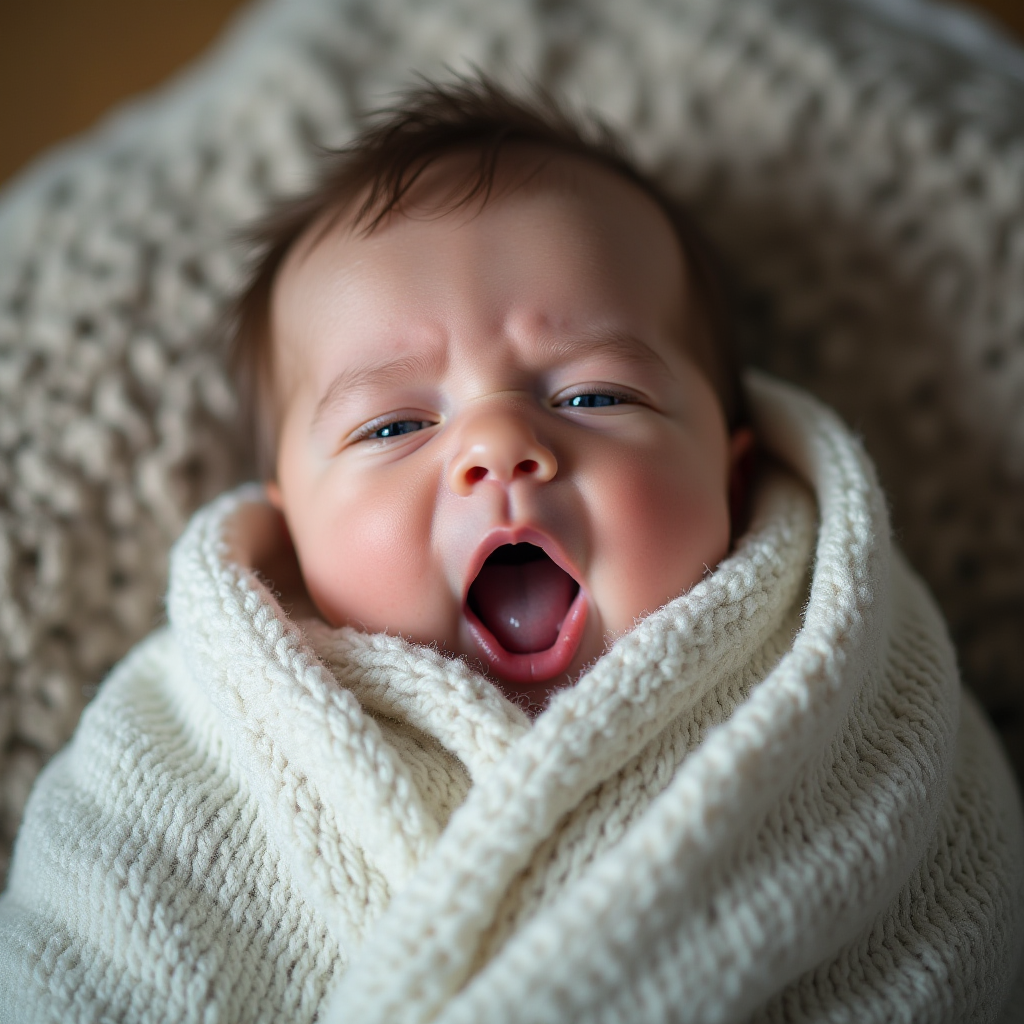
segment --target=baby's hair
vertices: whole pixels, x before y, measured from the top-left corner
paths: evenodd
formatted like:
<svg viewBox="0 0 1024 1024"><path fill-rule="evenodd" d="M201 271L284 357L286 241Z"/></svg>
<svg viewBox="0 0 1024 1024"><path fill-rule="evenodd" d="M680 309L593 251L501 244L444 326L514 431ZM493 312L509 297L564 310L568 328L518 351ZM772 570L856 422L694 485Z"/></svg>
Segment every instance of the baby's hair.
<svg viewBox="0 0 1024 1024"><path fill-rule="evenodd" d="M501 149L511 143L524 143L583 158L608 168L649 195L669 218L682 248L701 329L688 343L691 354L708 377L719 398L730 430L746 423L746 409L723 276L716 253L684 208L633 163L621 142L603 121L592 115L585 119L571 114L547 92L537 87L529 97L517 97L484 75L475 74L440 83L425 79L400 96L398 103L372 114L348 146L325 153L313 186L299 196L280 202L246 233L246 239L261 253L243 290L229 312L229 360L238 390L243 426L252 444L256 470L263 479L274 479L278 428L274 358L270 326L270 301L274 281L289 250L316 224L319 228L317 238L348 215L352 227L370 236L393 214L401 214L406 195L423 173L442 157L457 152L475 151L479 158L454 173L461 176L438 206L439 214L479 201L482 206L492 199ZM362 196L362 201L353 215L350 206Z"/></svg>

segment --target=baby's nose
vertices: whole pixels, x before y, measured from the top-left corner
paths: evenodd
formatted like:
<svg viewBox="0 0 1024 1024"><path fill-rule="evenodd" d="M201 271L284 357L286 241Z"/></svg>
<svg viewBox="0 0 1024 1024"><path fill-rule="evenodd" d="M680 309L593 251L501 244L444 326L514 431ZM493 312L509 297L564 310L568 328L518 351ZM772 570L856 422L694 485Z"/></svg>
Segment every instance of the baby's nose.
<svg viewBox="0 0 1024 1024"><path fill-rule="evenodd" d="M468 496L476 484L486 479L505 484L521 478L530 478L539 483L550 481L557 473L557 460L548 447L538 441L528 422L521 416L509 412L490 411L478 414L465 424L460 436L460 448L451 465L449 472L449 483L453 491L460 496Z"/></svg>

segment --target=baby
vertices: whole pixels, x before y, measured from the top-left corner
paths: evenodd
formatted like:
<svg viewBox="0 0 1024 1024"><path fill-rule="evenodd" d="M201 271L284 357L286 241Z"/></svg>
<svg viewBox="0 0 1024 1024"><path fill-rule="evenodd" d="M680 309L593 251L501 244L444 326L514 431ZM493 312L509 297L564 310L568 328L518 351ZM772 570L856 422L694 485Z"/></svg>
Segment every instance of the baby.
<svg viewBox="0 0 1024 1024"><path fill-rule="evenodd" d="M172 553L167 626L139 645L105 681L69 746L46 766L28 803L0 913L0 1020L153 1022L569 1022L994 1020L1006 1001L1024 942L1024 833L1017 794L984 717L961 695L953 650L929 594L890 545L886 504L866 455L838 418L799 390L736 370L715 262L687 217L600 132L578 127L550 101L519 102L485 80L423 87L334 158L317 185L256 229L264 253L236 310L233 360L264 486L244 486L198 511ZM751 477L754 436L765 457Z"/></svg>
<svg viewBox="0 0 1024 1024"><path fill-rule="evenodd" d="M507 695L536 707L536 694L572 681L637 620L695 585L729 550L732 519L739 508L753 441L709 255L686 215L606 142L592 143L557 109L519 105L491 85L431 89L355 143L309 195L280 211L255 238L268 247L241 306L234 356L272 502L284 515L309 600L326 623L395 633L483 665ZM302 609L293 587L288 604Z"/></svg>

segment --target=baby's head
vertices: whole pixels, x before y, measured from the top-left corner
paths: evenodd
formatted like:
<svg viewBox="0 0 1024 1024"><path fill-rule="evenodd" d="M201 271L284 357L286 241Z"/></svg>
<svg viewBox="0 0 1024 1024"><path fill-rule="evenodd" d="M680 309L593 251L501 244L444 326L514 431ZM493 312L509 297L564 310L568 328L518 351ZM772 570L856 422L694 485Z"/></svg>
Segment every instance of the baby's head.
<svg viewBox="0 0 1024 1024"><path fill-rule="evenodd" d="M693 586L729 551L733 510L751 439L709 255L685 217L597 131L596 141L545 100L523 105L486 82L460 81L449 87L425 86L340 153L311 194L284 207L260 229L266 252L239 307L234 359L271 501L284 515L308 596L327 623L395 633L483 664L508 694L531 696L569 682L639 618Z"/></svg>

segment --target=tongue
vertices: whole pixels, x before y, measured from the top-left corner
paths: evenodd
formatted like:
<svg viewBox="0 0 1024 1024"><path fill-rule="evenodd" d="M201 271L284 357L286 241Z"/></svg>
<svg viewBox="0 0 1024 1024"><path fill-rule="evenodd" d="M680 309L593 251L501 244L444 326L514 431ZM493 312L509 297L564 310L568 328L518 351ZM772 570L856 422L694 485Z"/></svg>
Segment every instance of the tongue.
<svg viewBox="0 0 1024 1024"><path fill-rule="evenodd" d="M517 565L502 564L484 565L469 592L474 611L503 647L512 653L527 653L545 650L555 643L576 589L575 581L547 557Z"/></svg>

